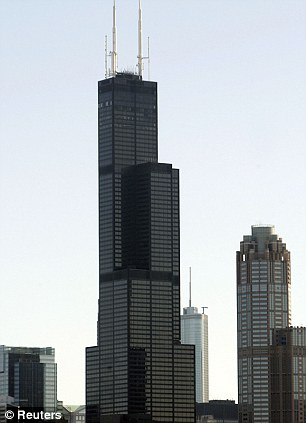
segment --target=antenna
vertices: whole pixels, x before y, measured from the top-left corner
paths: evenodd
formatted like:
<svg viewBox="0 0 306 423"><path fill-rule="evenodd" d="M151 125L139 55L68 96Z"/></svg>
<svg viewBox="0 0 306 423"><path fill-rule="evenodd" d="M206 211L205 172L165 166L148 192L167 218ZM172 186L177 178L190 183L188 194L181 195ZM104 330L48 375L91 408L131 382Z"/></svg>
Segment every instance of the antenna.
<svg viewBox="0 0 306 423"><path fill-rule="evenodd" d="M191 267L189 267L189 307L191 307Z"/></svg>
<svg viewBox="0 0 306 423"><path fill-rule="evenodd" d="M141 76L142 76L143 69L143 65L142 46L142 13L141 0L139 0L139 8L138 27L138 57L137 55L138 61L138 75Z"/></svg>
<svg viewBox="0 0 306 423"><path fill-rule="evenodd" d="M107 40L107 35L105 35L105 78L107 78L108 74L108 58L107 60L108 56Z"/></svg>
<svg viewBox="0 0 306 423"><path fill-rule="evenodd" d="M150 82L150 39L148 36L147 41L148 41L147 48L147 53L148 51L146 59L148 59L148 79Z"/></svg>
<svg viewBox="0 0 306 423"><path fill-rule="evenodd" d="M203 306L201 307L202 309L202 314L205 314L205 309L208 309L208 306Z"/></svg>
<svg viewBox="0 0 306 423"><path fill-rule="evenodd" d="M141 0L139 0L139 8L138 29L138 57L137 55L138 61L137 66L138 70L138 74L141 78L143 75L143 70L144 68L143 64L143 60L146 59L148 60L148 80L150 80L150 69L149 44L149 36L148 39L148 51L147 56L143 56L142 53L142 7Z"/></svg>
<svg viewBox="0 0 306 423"><path fill-rule="evenodd" d="M112 38L112 48L111 57L112 61L111 66L111 75L114 76L116 75L117 71L117 45L116 26L116 7L115 0L114 0L113 9L113 19Z"/></svg>

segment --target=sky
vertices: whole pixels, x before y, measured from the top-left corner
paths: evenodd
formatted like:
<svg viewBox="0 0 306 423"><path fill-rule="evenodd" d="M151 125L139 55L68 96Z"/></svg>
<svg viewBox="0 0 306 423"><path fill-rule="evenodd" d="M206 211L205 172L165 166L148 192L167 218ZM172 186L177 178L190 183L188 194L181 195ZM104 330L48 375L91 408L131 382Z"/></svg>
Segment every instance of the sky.
<svg viewBox="0 0 306 423"><path fill-rule="evenodd" d="M192 305L207 306L209 318L209 357L210 399L237 399L236 362L236 296L235 253L243 236L251 233L251 224L274 224L276 232L286 242L292 258L292 312L294 325L306 325L305 293L306 181L306 2L301 0L143 0L143 35L150 38L150 76L158 85L159 131L159 161L169 163L180 169L181 245L181 306L188 306L189 265L192 269ZM58 366L58 399L67 404L83 404L85 400L85 347L96 344L98 284L97 105L97 81L104 78L104 36L112 31L112 0L0 0L0 265L1 307L0 344L15 346L55 346ZM137 0L117 0L118 61L120 70L134 69L137 61Z"/></svg>

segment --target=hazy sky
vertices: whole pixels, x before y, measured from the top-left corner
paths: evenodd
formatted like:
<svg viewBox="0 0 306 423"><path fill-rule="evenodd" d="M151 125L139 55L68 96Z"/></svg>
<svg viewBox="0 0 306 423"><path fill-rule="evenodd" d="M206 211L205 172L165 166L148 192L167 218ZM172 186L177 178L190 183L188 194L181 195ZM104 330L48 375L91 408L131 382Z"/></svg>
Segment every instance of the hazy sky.
<svg viewBox="0 0 306 423"><path fill-rule="evenodd" d="M305 293L306 185L306 2L302 0L143 0L143 34L151 39L151 79L159 82L159 161L172 163L181 170L181 304L188 305L188 267L192 266L193 306L209 306L210 399L237 399L236 368L236 337L235 254L243 235L250 233L252 223L272 223L292 254L292 290L293 324L306 325ZM1 308L0 345L55 346L58 365L58 398L68 404L84 404L84 348L95 344L98 294L97 147L97 81L104 78L104 36L111 33L112 0L0 0L0 99L0 260ZM137 60L137 0L117 0L119 69L133 69Z"/></svg>

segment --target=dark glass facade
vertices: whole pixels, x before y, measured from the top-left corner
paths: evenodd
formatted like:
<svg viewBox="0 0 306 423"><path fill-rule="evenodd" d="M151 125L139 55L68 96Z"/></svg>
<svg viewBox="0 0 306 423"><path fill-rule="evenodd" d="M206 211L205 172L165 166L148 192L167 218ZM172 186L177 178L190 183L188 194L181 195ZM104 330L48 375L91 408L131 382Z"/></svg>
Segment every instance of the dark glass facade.
<svg viewBox="0 0 306 423"><path fill-rule="evenodd" d="M138 75L119 74L98 83L99 131L99 292L98 345L87 349L86 396L88 422L170 422L193 423L195 419L194 347L180 344L179 200L179 172L169 164L162 164L157 162L157 86L155 82L143 81Z"/></svg>
<svg viewBox="0 0 306 423"><path fill-rule="evenodd" d="M212 416L214 422L219 423L234 423L238 422L238 404L236 404L234 400L210 400L209 402L201 403L197 403L196 405L197 421L201 422L201 417L203 420L203 416L208 416L208 415Z"/></svg>
<svg viewBox="0 0 306 423"><path fill-rule="evenodd" d="M99 253L100 275L122 268L122 224L121 220L122 214L121 198L122 184L122 171L128 167L147 162L157 162L157 84L153 82L146 82L133 75L119 75L115 77L98 82L98 130L99 142L98 146L99 152Z"/></svg>
<svg viewBox="0 0 306 423"><path fill-rule="evenodd" d="M273 347L271 347L270 362L270 370L271 374L270 379L271 403L271 423L299 423L305 421L306 413L306 328L302 327L291 327L287 328L274 330L273 337Z"/></svg>
<svg viewBox="0 0 306 423"><path fill-rule="evenodd" d="M97 421L99 414L99 403L100 399L99 382L99 350L97 346L86 348L86 412L87 416L86 423L93 423Z"/></svg>
<svg viewBox="0 0 306 423"><path fill-rule="evenodd" d="M38 354L23 354L13 353L9 355L9 395L15 398L20 406L33 407L43 410L44 398L43 394L44 392L44 365L40 362Z"/></svg>

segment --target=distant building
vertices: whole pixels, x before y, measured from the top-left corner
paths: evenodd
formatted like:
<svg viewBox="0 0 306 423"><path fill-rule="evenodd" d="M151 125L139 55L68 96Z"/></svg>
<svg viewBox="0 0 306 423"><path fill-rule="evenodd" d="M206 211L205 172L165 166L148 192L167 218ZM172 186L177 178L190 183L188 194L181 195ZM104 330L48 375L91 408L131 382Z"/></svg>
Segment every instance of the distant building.
<svg viewBox="0 0 306 423"><path fill-rule="evenodd" d="M196 384L196 402L201 403L209 401L209 379L208 356L208 316L204 312L204 307L203 309L203 313L199 313L197 307L191 307L191 298L190 297L189 306L183 309L183 315L181 315L181 339L183 344L190 344L195 345L195 362Z"/></svg>
<svg viewBox="0 0 306 423"><path fill-rule="evenodd" d="M238 387L239 421L245 423L271 423L270 367L270 356L273 343L273 334L275 329L282 329L291 325L291 303L290 299L291 281L290 253L282 239L275 232L273 225L253 225L252 234L244 236L240 244L240 249L237 253L237 309L238 351Z"/></svg>
<svg viewBox="0 0 306 423"><path fill-rule="evenodd" d="M234 400L212 400L206 403L196 403L196 409L197 423L238 423L238 404L236 404Z"/></svg>
<svg viewBox="0 0 306 423"><path fill-rule="evenodd" d="M86 406L84 405L62 405L62 406L59 410L62 414L62 418L68 422L66 423L85 423L86 419Z"/></svg>
<svg viewBox="0 0 306 423"><path fill-rule="evenodd" d="M0 423L7 423L8 420L6 419L5 412L9 410L14 412L14 415L17 408L18 407L13 405L14 398L10 397L11 396L0 395Z"/></svg>
<svg viewBox="0 0 306 423"><path fill-rule="evenodd" d="M12 347L0 345L0 396L13 398L13 404L22 407L36 408L45 411L55 412L57 408L57 366L55 362L55 349L50 347L44 348Z"/></svg>

